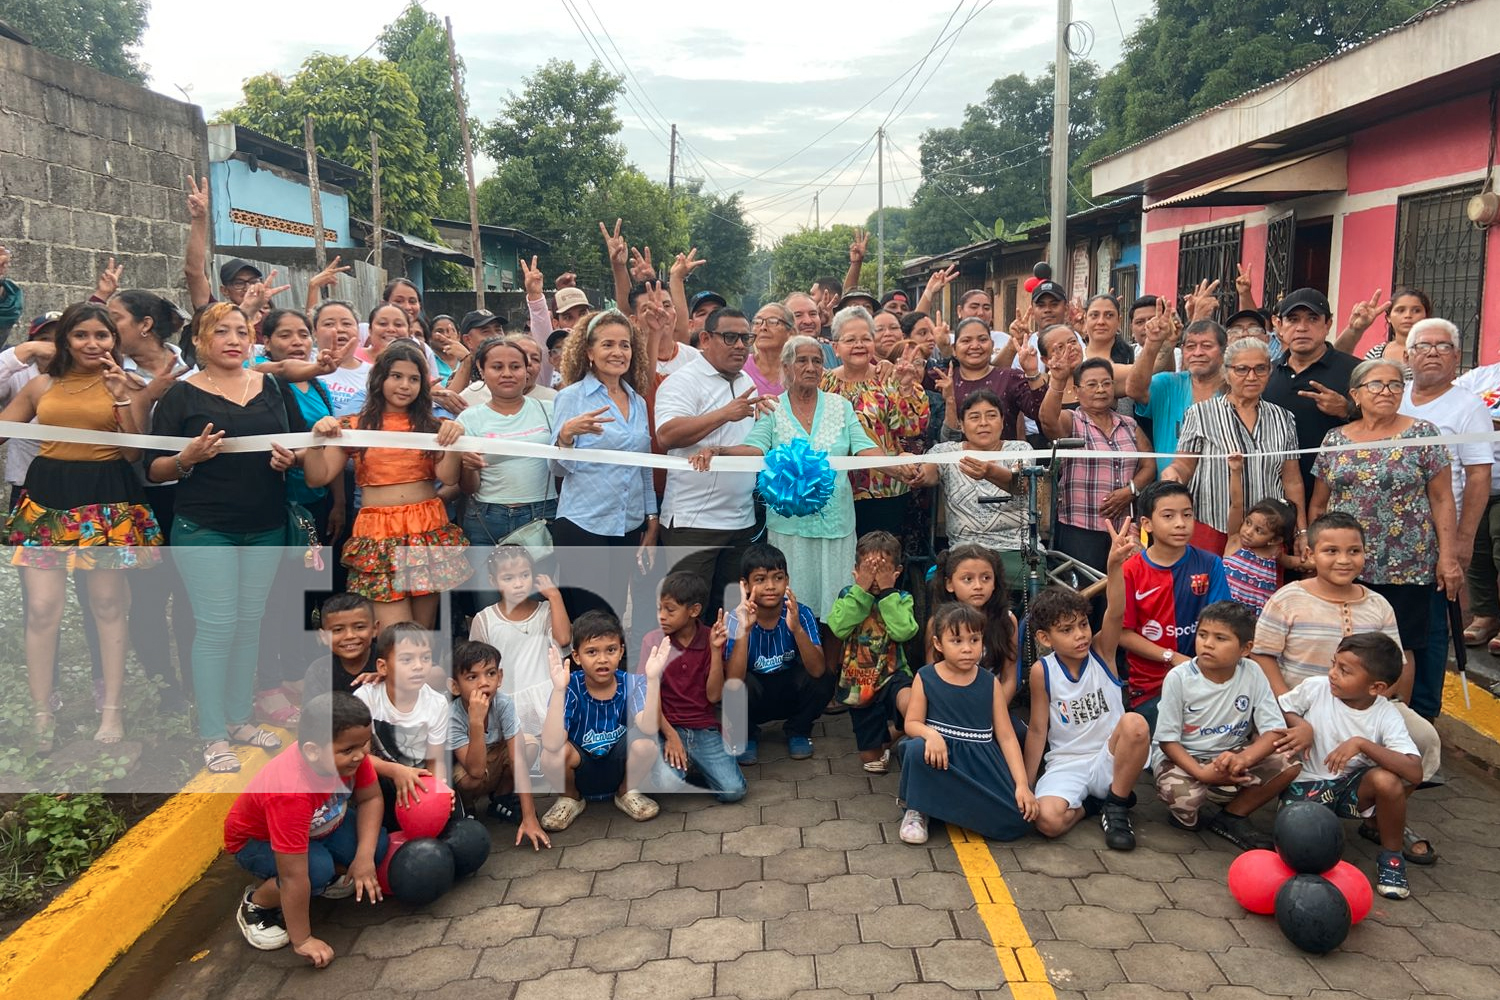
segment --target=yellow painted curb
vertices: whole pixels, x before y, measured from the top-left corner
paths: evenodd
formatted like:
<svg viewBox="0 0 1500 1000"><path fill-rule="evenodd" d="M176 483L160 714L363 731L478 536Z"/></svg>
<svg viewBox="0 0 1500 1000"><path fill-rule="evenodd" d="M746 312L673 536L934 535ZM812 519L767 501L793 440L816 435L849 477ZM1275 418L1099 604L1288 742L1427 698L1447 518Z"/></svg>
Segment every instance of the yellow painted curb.
<svg viewBox="0 0 1500 1000"><path fill-rule="evenodd" d="M1444 714L1462 722L1481 735L1500 744L1500 701L1484 687L1471 681L1468 685L1469 705L1465 705L1463 683L1457 674L1449 672L1445 680L1442 710Z"/></svg>
<svg viewBox="0 0 1500 1000"><path fill-rule="evenodd" d="M956 854L977 904L977 911L991 937L1005 982L1015 1000L1056 1000L1056 994L1047 977L1045 966L1025 928L1018 909L1003 879L1000 869L983 836L949 824L948 831Z"/></svg>
<svg viewBox="0 0 1500 1000"><path fill-rule="evenodd" d="M32 917L0 944L0 996L75 1000L84 996L108 968L166 913L179 896L196 882L219 855L223 842L223 821L236 795L272 755L252 748L241 755L242 769L238 774L216 775L200 772L179 792L133 827L43 911ZM291 734L278 730L286 746L291 744Z"/></svg>

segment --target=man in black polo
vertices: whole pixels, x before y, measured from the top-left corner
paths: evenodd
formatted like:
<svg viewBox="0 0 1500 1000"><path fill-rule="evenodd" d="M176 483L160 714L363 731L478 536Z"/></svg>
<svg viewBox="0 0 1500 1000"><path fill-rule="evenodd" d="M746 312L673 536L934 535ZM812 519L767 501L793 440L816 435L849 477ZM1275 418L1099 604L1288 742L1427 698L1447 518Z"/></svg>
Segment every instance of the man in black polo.
<svg viewBox="0 0 1500 1000"><path fill-rule="evenodd" d="M1303 288L1291 293L1275 306L1284 353L1274 364L1263 399L1290 410L1295 419L1299 449L1317 448L1328 431L1347 422L1350 417L1351 405L1348 398L1350 377L1358 362L1355 357L1335 349L1328 341L1332 315L1327 297L1317 289ZM1312 495L1314 454L1303 454L1299 460L1308 497Z"/></svg>

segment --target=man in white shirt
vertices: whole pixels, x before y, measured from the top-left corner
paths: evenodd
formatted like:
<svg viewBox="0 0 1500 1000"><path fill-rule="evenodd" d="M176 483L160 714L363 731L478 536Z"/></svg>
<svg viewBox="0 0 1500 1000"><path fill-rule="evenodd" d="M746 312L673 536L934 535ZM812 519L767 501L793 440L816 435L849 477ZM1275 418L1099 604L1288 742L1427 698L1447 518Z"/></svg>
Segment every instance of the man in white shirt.
<svg viewBox="0 0 1500 1000"><path fill-rule="evenodd" d="M1459 363L1459 340L1457 328L1447 320L1436 318L1419 321L1408 333L1406 349L1414 380L1406 386L1399 413L1432 422L1443 435L1488 432L1491 426L1488 410L1475 394L1454 385ZM1490 496L1493 455L1490 444L1477 442L1448 446L1458 520L1457 552L1472 553L1480 519L1485 515ZM1410 707L1425 719L1434 719L1440 712L1449 641L1447 597L1434 589L1427 647L1415 650L1415 676Z"/></svg>
<svg viewBox="0 0 1500 1000"><path fill-rule="evenodd" d="M655 426L658 443L672 456L687 458L704 449L742 444L758 416L776 405L773 397L756 398L754 383L743 371L752 337L749 319L741 311L722 307L707 317L700 341L701 354L665 379L658 387L655 400ZM736 577L741 551L753 539L756 529L753 496L756 474L747 472L701 472L669 470L661 512L661 541L676 561L672 571L690 570L710 582L710 603L704 610L709 617L726 604L725 589Z"/></svg>

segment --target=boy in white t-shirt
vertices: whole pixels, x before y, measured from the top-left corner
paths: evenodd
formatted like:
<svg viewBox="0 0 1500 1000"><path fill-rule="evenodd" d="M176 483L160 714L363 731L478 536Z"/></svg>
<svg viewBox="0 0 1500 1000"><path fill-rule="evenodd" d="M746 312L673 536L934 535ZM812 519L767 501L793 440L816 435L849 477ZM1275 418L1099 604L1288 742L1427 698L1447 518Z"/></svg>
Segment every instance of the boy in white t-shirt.
<svg viewBox="0 0 1500 1000"><path fill-rule="evenodd" d="M433 663L431 634L416 622L397 622L382 629L374 648L379 682L361 686L354 694L368 706L373 722L374 765L386 803L386 829L398 829L393 806L420 798L419 777L432 775L445 782L447 775L449 708L447 699L427 684Z"/></svg>
<svg viewBox="0 0 1500 1000"><path fill-rule="evenodd" d="M1285 718L1260 665L1247 658L1255 635L1256 615L1247 605L1225 600L1208 606L1199 616L1194 657L1169 671L1163 683L1151 763L1159 798L1169 806L1169 823L1185 830L1198 830L1201 808L1209 801L1223 803L1223 809L1205 823L1207 829L1243 850L1273 848L1272 838L1256 829L1247 817L1274 799L1299 775L1301 765L1274 749L1276 741L1285 733Z"/></svg>
<svg viewBox="0 0 1500 1000"><path fill-rule="evenodd" d="M1301 778L1289 786L1282 800L1321 802L1341 818L1354 819L1374 814L1382 848L1377 863L1377 891L1385 898L1406 898L1410 895L1402 852L1408 787L1422 781L1421 759L1400 715L1384 695L1402 675L1402 652L1398 644L1382 633L1361 633L1342 639L1327 676L1307 679L1278 699L1290 724L1305 720L1312 730L1312 745L1294 748L1307 751Z"/></svg>

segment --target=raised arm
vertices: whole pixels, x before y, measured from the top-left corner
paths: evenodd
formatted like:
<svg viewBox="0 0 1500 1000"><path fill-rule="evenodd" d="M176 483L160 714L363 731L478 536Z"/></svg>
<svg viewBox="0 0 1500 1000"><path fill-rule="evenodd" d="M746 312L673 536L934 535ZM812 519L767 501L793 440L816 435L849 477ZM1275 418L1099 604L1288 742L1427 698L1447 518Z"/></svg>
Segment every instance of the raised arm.
<svg viewBox="0 0 1500 1000"><path fill-rule="evenodd" d="M1363 335L1379 316L1384 315L1391 305L1390 299L1379 305L1382 289L1377 289L1369 300L1360 300L1354 305L1347 325L1332 342L1335 349L1347 353L1353 353Z"/></svg>
<svg viewBox="0 0 1500 1000"><path fill-rule="evenodd" d="M625 239L621 234L622 220L617 217L612 235L603 222L599 222L600 231L604 241L612 273L614 293L617 305L625 305L629 302L630 280L628 265L628 251Z"/></svg>
<svg viewBox="0 0 1500 1000"><path fill-rule="evenodd" d="M869 237L868 232L862 228L856 228L854 237L849 247L849 267L845 277L843 286L846 291L858 286Z"/></svg>
<svg viewBox="0 0 1500 1000"><path fill-rule="evenodd" d="M208 258L209 196L209 185L206 177L200 181L188 175L189 190L187 199L189 218L189 234L185 252L184 270L191 306L195 310L205 307L212 299L212 285L207 273Z"/></svg>
<svg viewBox="0 0 1500 1000"><path fill-rule="evenodd" d="M669 291L676 317L676 325L672 335L680 343L688 343L690 339L690 318L686 295L685 281L693 271L707 263L706 259L701 260L696 257L697 249L693 246L687 254L677 254L669 272Z"/></svg>

